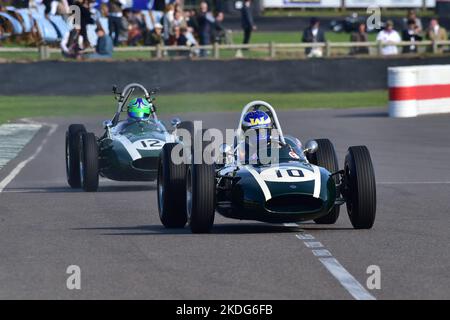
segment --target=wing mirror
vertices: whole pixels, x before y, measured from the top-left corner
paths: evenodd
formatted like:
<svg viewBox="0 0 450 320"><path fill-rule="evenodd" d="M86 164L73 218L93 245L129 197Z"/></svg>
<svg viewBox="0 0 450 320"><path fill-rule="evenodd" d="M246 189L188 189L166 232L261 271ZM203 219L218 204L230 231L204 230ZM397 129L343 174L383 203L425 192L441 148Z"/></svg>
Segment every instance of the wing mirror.
<svg viewBox="0 0 450 320"><path fill-rule="evenodd" d="M231 146L228 146L230 145L224 143L219 146L219 153L223 155L225 157L229 155L232 155L233 153Z"/></svg>
<svg viewBox="0 0 450 320"><path fill-rule="evenodd" d="M310 140L306 142L303 152L306 154L307 153L311 154L315 153L318 149L318 145L316 141L314 140Z"/></svg>
<svg viewBox="0 0 450 320"><path fill-rule="evenodd" d="M218 163L224 165L232 162L234 154L233 149L231 146L225 143L220 145L219 145L218 149L219 155L217 161L218 159Z"/></svg>
<svg viewBox="0 0 450 320"><path fill-rule="evenodd" d="M175 128L177 128L181 122L180 118L173 118L171 121L171 125Z"/></svg>
<svg viewBox="0 0 450 320"><path fill-rule="evenodd" d="M114 125L113 124L111 120L107 120L103 121L103 126L105 129L110 128Z"/></svg>

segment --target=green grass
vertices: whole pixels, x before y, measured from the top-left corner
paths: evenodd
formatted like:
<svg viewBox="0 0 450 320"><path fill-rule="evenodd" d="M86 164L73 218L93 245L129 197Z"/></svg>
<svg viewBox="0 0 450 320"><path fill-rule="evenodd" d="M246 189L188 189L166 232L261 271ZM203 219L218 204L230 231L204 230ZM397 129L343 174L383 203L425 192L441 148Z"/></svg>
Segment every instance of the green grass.
<svg viewBox="0 0 450 320"><path fill-rule="evenodd" d="M344 10L334 9L324 9L310 8L308 9L266 9L263 13L264 16L271 17L301 17L308 18L313 16L318 17L346 17L355 12L362 16L368 16L366 10L358 9L348 9ZM407 10L405 9L382 9L382 15L390 17L397 17L402 18L406 16ZM432 17L435 13L433 9L429 9L427 10L417 10L417 15L420 17Z"/></svg>
<svg viewBox="0 0 450 320"><path fill-rule="evenodd" d="M343 108L385 106L387 102L387 91L369 91L367 92L331 93L222 93L161 95L157 97L158 113L208 112L215 111L240 111L245 104L252 100L264 100L270 103L278 110L324 108ZM75 116L92 116L97 115L112 116L116 107L115 101L112 96L81 96L77 97L61 96L0 96L0 123L24 117Z"/></svg>
<svg viewBox="0 0 450 320"><path fill-rule="evenodd" d="M252 33L251 39L251 43L267 43L272 41L278 43L300 43L302 38L302 31L300 30L297 32L262 32L256 31ZM331 42L350 42L350 34L346 33L326 32L325 35L326 39ZM233 32L233 40L235 44L242 43L243 37L243 32ZM369 41L375 41L376 37L376 34L369 34Z"/></svg>

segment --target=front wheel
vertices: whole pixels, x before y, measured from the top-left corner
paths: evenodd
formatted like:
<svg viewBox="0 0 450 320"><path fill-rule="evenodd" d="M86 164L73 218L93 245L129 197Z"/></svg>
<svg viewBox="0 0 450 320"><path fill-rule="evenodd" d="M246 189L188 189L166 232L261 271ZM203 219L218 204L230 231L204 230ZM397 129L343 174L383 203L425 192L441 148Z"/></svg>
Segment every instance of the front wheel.
<svg viewBox="0 0 450 320"><path fill-rule="evenodd" d="M313 164L322 167L326 169L331 173L337 172L339 170L338 165L337 156L333 145L331 141L327 139L315 139L318 145L318 148L316 152L310 155L307 155L308 161ZM322 217L313 220L317 224L335 224L338 219L340 211L340 207L337 205L335 205L328 214ZM336 175L335 177L335 183L339 182Z"/></svg>
<svg viewBox="0 0 450 320"><path fill-rule="evenodd" d="M215 212L215 195L216 191L215 178L215 166L212 164L193 164L188 167L186 175L186 205L188 221L192 232L195 233L209 233L213 227Z"/></svg>
<svg viewBox="0 0 450 320"><path fill-rule="evenodd" d="M81 135L80 158L80 169L81 185L84 190L88 192L93 192L97 191L99 183L98 160L98 150L97 139L93 133L85 133Z"/></svg>
<svg viewBox="0 0 450 320"><path fill-rule="evenodd" d="M352 224L355 229L371 229L374 223L376 212L376 188L375 175L369 151L366 146L355 146L349 148L345 159L344 192L344 196L346 200L347 210Z"/></svg>
<svg viewBox="0 0 450 320"><path fill-rule="evenodd" d="M183 228L187 222L186 211L186 203L185 199L186 195L185 186L186 186L185 181L186 165L182 163L180 164L175 164L172 158L172 150L180 144L174 143L166 143L163 147L160 154L157 184L158 196L158 204L159 216L162 223L166 228Z"/></svg>
<svg viewBox="0 0 450 320"><path fill-rule="evenodd" d="M65 158L66 168L67 182L71 188L80 188L81 186L80 167L79 169L80 160L79 156L80 152L79 148L81 144L80 143L81 135L87 131L84 126L80 124L71 124L66 132L65 139Z"/></svg>

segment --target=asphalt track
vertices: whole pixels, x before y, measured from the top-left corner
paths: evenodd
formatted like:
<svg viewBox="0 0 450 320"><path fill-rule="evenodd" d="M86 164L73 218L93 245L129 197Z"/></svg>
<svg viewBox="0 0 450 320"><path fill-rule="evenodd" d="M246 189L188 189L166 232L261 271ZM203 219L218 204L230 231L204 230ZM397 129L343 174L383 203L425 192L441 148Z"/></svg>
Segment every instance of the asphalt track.
<svg viewBox="0 0 450 320"><path fill-rule="evenodd" d="M373 230L353 230L344 208L336 225L320 226L310 223L293 226L274 225L226 219L218 216L212 234L192 235L187 229L176 231L163 229L157 211L155 183L120 183L102 180L98 193L87 193L69 189L65 179L64 156L64 133L69 122L82 122L97 133L102 119L37 119L58 127L43 127L17 157L0 170L0 183L22 163L23 168L0 194L0 299L28 298L61 299L133 298L154 299L355 299L319 260L300 238L306 234L319 243L365 288L367 266L376 265L381 268L381 290L364 290L377 299L450 299L449 255L450 205L450 114L410 119L389 119L381 108L355 110L325 110L280 112L279 116L285 132L303 139L329 137L334 141L341 165L348 145L366 144L371 152L377 177L378 199L377 219ZM235 113L185 114L183 119L203 119L208 127L235 128L239 115ZM66 286L68 265L78 265L81 269L81 290L68 290Z"/></svg>

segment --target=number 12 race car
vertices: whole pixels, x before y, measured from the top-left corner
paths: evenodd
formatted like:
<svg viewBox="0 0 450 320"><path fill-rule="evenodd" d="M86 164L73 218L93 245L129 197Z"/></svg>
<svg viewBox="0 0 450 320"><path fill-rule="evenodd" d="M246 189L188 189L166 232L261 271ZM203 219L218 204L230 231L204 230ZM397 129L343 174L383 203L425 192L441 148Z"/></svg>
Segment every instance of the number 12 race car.
<svg viewBox="0 0 450 320"><path fill-rule="evenodd" d="M376 188L374 172L369 152L366 146L354 146L348 148L343 170L339 170L335 151L331 142L327 139L310 140L303 146L299 140L290 136L284 136L275 111L271 105L262 101L255 101L246 105L242 112L233 147L224 144L220 148L219 157L223 160L210 164L203 161L199 163L192 161L193 157L184 165L174 164L172 152L179 142L166 143L162 149L159 162L158 185L158 203L160 219L166 228L183 228L187 222L193 233L206 233L211 231L216 211L226 217L244 220L254 220L271 223L288 223L312 220L319 224L333 224L338 220L340 206L346 204L351 223L355 229L370 229L374 224L376 209ZM264 123L269 124L276 135L259 137L258 141L268 142L278 150L277 162L268 164L257 163L249 163L249 158L257 159L258 156L241 157L242 146L250 143L242 138L241 132L247 123L253 128L262 128ZM255 118L248 118L248 114L258 116ZM199 137L204 133L194 132ZM195 137L195 141L201 140Z"/></svg>
<svg viewBox="0 0 450 320"><path fill-rule="evenodd" d="M116 87L112 88L118 102L118 108L112 120L106 120L103 124L105 132L99 139L92 133L86 131L84 125L78 124L71 124L66 133L66 141L65 146L67 181L72 188L82 188L86 191L96 191L99 184L99 175L116 181L148 181L155 180L157 176L159 154L165 142L174 142L174 136L168 132L163 123L158 120L154 103L154 92L149 93L141 84L133 83L126 86L121 94ZM143 91L145 97L129 100L136 88ZM128 120L120 120L121 112L128 112ZM175 118L173 124L179 124L180 120ZM127 110L123 109L127 105Z"/></svg>

